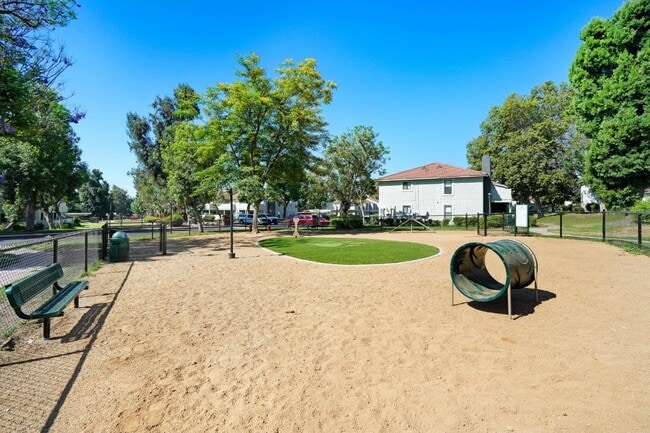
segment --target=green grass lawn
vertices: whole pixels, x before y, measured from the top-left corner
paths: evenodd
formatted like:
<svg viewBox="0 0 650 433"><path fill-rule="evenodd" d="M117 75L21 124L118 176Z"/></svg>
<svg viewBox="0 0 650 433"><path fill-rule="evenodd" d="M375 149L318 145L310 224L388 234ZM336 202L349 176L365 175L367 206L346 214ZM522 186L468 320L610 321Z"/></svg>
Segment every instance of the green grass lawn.
<svg viewBox="0 0 650 433"><path fill-rule="evenodd" d="M380 240L341 238L326 236L304 237L295 238L287 236L261 240L260 245L273 251L297 258L324 263L347 265L376 264L403 262L429 257L438 254L439 249L433 246L416 243Z"/></svg>

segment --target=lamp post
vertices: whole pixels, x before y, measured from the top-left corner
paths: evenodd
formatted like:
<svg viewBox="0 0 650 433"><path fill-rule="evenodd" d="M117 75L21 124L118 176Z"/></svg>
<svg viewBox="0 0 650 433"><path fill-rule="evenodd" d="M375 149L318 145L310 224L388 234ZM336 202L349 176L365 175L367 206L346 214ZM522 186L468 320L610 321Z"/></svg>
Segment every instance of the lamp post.
<svg viewBox="0 0 650 433"><path fill-rule="evenodd" d="M229 220L230 230L230 251L228 257L229 259L233 259L235 258L235 254L233 250L233 191L232 186L229 187L230 207L230 216Z"/></svg>

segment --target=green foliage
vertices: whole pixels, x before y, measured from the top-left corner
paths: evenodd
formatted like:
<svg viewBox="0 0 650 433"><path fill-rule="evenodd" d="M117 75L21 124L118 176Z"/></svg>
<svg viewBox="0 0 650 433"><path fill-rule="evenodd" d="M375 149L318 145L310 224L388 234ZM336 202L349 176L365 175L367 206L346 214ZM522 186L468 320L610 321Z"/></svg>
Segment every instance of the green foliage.
<svg viewBox="0 0 650 433"><path fill-rule="evenodd" d="M147 215L149 216L145 216L143 219L144 222L149 224L156 223L160 222L160 218L153 216ZM169 221L168 219L167 221Z"/></svg>
<svg viewBox="0 0 650 433"><path fill-rule="evenodd" d="M131 214L131 204L133 199L128 195L127 191L114 185L111 189L109 195L112 211L115 215L116 214L129 217Z"/></svg>
<svg viewBox="0 0 650 433"><path fill-rule="evenodd" d="M156 222L159 221L165 224L169 225L171 219L171 223L172 227L177 227L182 226L184 221L182 216L178 214L174 214L170 219L170 216L168 215L160 219L156 219ZM145 218L146 222L147 218Z"/></svg>
<svg viewBox="0 0 650 433"><path fill-rule="evenodd" d="M503 228L504 226L504 216L502 215L489 215L487 218L487 227L490 228ZM480 228L484 228L485 224L485 218L481 217L479 219L479 226Z"/></svg>
<svg viewBox="0 0 650 433"><path fill-rule="evenodd" d="M635 202L650 183L650 113L648 106L650 94L650 0L631 0L624 3L610 20L595 18L583 30L580 36L583 42L576 54L569 76L572 86L577 90L573 106L581 119L578 126L591 141L586 158L585 182L599 195L609 209L626 208Z"/></svg>
<svg viewBox="0 0 650 433"><path fill-rule="evenodd" d="M558 85L548 81L542 85L534 88L528 96L511 94L502 105L491 109L486 120L481 123L481 135L467 144L467 159L472 169L481 170L481 157L486 154L490 155L492 164L492 178L512 188L513 198L520 202L528 202L531 197L540 205L559 205L568 199L573 199L579 189L579 176L582 171L583 155L586 142L583 136L575 131L573 125L576 119L568 112L573 93L565 83Z"/></svg>
<svg viewBox="0 0 650 433"><path fill-rule="evenodd" d="M303 259L326 263L347 265L393 263L420 259L437 254L440 250L433 246L415 243L366 239L358 239L338 238L314 236L315 237L300 237L296 239L292 237L280 237L262 240L259 244L264 247L283 254Z"/></svg>
<svg viewBox="0 0 650 433"><path fill-rule="evenodd" d="M638 212L643 214L642 219L643 223L649 223L650 221L650 201L639 200L629 209L634 212Z"/></svg>
<svg viewBox="0 0 650 433"><path fill-rule="evenodd" d="M206 222L214 222L216 218L215 215L209 214L205 215L203 215L203 221Z"/></svg>
<svg viewBox="0 0 650 433"><path fill-rule="evenodd" d="M461 227L465 227L466 225L469 227L475 227L477 224L478 218L475 216L468 216L467 218L463 216L455 216L457 217L453 217L453 225L456 226Z"/></svg>
<svg viewBox="0 0 650 433"><path fill-rule="evenodd" d="M29 230L33 229L35 222L34 217L36 209L57 209L59 203L69 197L73 197L76 189L83 183L87 169L81 158L81 151L77 145L78 140L71 125L72 120L71 113L61 103L62 97L55 91L46 87L34 85L30 91L30 109L34 114L33 121L23 129L15 131L12 135L0 135L0 171L5 177L6 183L3 188L3 198L6 203L24 206L22 214L26 216L26 225Z"/></svg>
<svg viewBox="0 0 650 433"><path fill-rule="evenodd" d="M635 212L650 213L650 200L638 200L630 209L630 210Z"/></svg>
<svg viewBox="0 0 650 433"><path fill-rule="evenodd" d="M101 171L97 169L92 169L86 182L79 188L78 198L79 196L79 205L84 212L89 212L94 216L105 218L109 212L110 206L110 195L109 184L103 179L103 175Z"/></svg>
<svg viewBox="0 0 650 433"><path fill-rule="evenodd" d="M321 104L330 104L335 84L322 79L314 59L307 59L297 65L291 60L284 61L276 71L278 76L271 80L260 65L260 57L254 54L239 58L240 69L237 73L239 80L229 84L221 83L207 91L204 99L206 103L205 108L209 118L207 124L209 139L202 150L201 156L213 166L205 172L207 181L214 185L236 184L240 200L252 203L255 210L270 193L279 194L284 185L294 192L300 175L290 175L287 186L282 180L290 169L303 171L309 167L314 157L313 153L322 143L326 137L325 123L321 110Z"/></svg>
<svg viewBox="0 0 650 433"><path fill-rule="evenodd" d="M326 183L327 187L341 204L341 212L346 216L352 204L356 203L362 206L366 198L375 194L377 190L374 178L385 173L384 166L388 154L388 150L381 141L377 141L378 134L369 126L357 126L338 137L334 137L330 143L326 146L324 154L326 170Z"/></svg>
<svg viewBox="0 0 650 433"><path fill-rule="evenodd" d="M356 229L363 228L364 224L363 223L363 219L360 217L337 217L330 220L330 224L336 229Z"/></svg>

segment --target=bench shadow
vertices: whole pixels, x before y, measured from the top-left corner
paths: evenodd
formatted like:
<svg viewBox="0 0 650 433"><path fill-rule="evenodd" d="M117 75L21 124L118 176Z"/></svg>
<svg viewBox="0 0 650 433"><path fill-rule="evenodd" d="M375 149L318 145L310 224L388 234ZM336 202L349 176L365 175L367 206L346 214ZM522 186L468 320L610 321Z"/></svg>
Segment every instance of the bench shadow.
<svg viewBox="0 0 650 433"><path fill-rule="evenodd" d="M534 313L537 306L549 300L556 298L556 294L547 290L538 289L538 295L539 303L535 298L535 292L534 288L523 288L512 291L512 315L514 320ZM494 301L488 302L468 301L466 304L477 310L495 314L508 315L507 293Z"/></svg>
<svg viewBox="0 0 650 433"><path fill-rule="evenodd" d="M71 331L65 336L60 338L63 343L75 341L85 338L89 338L88 342L82 350L82 354L71 376L57 400L46 421L40 432L48 432L56 420L61 409L78 377L87 357L95 342L106 320L117 300L128 279L134 264L132 261L124 278L114 296L110 302L98 304L91 306Z"/></svg>

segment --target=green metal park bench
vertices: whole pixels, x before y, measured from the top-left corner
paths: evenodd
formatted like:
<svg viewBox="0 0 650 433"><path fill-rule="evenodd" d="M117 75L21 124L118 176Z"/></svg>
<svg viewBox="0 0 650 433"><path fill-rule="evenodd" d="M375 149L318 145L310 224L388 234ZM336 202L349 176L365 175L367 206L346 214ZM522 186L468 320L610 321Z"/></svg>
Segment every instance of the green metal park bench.
<svg viewBox="0 0 650 433"><path fill-rule="evenodd" d="M88 288L88 280L80 280L71 282L64 287L60 286L57 281L63 277L63 269L59 263L54 263L5 287L6 297L16 313L19 317L26 320L43 319L43 339L50 339L50 319L54 317L63 316L65 307L73 301L75 308L79 308L79 293L83 290ZM44 292L52 290L52 295L41 305L30 312L23 311L23 307L35 298L42 297Z"/></svg>

